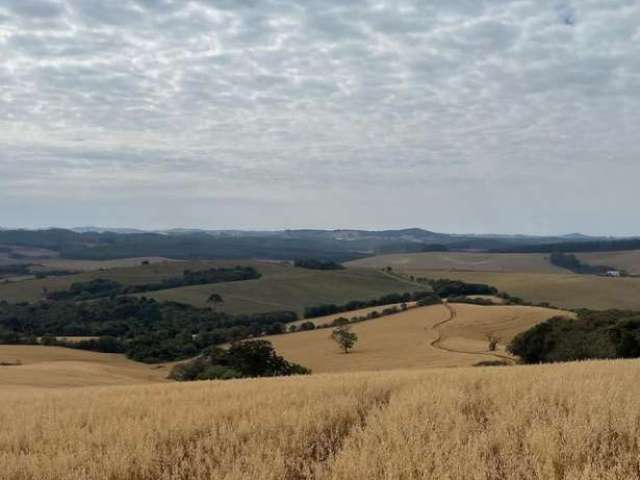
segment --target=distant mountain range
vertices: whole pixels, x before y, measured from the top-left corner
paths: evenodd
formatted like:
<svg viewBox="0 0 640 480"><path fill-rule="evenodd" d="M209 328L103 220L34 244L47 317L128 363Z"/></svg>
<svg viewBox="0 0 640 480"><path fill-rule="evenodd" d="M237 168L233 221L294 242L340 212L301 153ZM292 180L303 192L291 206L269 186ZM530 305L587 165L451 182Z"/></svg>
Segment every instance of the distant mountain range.
<svg viewBox="0 0 640 480"><path fill-rule="evenodd" d="M441 241L448 242L454 239L506 239L536 243L540 242L571 241L613 240L617 237L593 236L575 233L553 236L539 236L516 234L456 234L440 233L418 228L378 230L344 229L327 230L319 229L251 230L241 230L233 229L225 230L189 228L178 228L159 230L146 230L130 228L77 227L70 230L79 233L118 233L122 234L153 233L172 235L182 235L205 234L220 237L263 237L302 238L318 238L347 241L352 240L360 240L364 238L397 239L415 242L434 242Z"/></svg>
<svg viewBox="0 0 640 480"><path fill-rule="evenodd" d="M559 236L496 235L453 234L439 233L417 228L375 231L351 229L326 230L312 229L265 231L174 229L159 231L146 231L124 228L81 227L76 229L0 230L0 247L10 255L22 255L13 251L11 247L28 247L52 250L62 257L84 259L108 259L147 256L160 256L183 259L190 258L231 259L252 258L284 260L306 257L340 261L387 253L410 253L435 251L536 252L566 252L640 249L640 238L619 239L607 237L594 237L578 234Z"/></svg>

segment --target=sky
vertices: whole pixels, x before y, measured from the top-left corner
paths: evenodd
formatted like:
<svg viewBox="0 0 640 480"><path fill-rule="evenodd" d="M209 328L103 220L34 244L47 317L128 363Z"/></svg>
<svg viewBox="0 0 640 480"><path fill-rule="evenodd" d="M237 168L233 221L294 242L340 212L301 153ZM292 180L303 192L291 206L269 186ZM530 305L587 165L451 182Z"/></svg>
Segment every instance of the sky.
<svg viewBox="0 0 640 480"><path fill-rule="evenodd" d="M436 0L424 1L262 0L0 0L0 227L87 226L154 228L188 227L250 229L309 228L386 228L419 227L445 232L555 234L575 232L616 235L640 235L638 181L640 177L640 5L636 0Z"/></svg>

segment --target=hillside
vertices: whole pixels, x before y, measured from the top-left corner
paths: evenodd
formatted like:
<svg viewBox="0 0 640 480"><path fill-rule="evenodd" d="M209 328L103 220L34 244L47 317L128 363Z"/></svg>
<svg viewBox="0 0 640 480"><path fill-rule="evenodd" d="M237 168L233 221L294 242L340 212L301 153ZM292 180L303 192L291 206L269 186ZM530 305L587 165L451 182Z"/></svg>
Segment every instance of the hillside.
<svg viewBox="0 0 640 480"><path fill-rule="evenodd" d="M564 308L621 309L640 310L640 278L609 278L590 275L568 274L549 274L498 272L472 272L428 271L420 271L409 271L411 274L433 278L447 278L473 282L487 283L496 287L500 290L536 303L545 302Z"/></svg>
<svg viewBox="0 0 640 480"><path fill-rule="evenodd" d="M117 281L125 285L137 285L156 282L181 275L185 269L198 270L220 267L232 267L239 264L256 268L262 275L261 279L191 286L144 293L139 295L163 301L167 300L187 303L204 308L211 293L219 293L225 302L221 309L229 313L253 313L278 310L292 310L302 314L304 307L324 303L342 303L355 299L372 299L388 293L411 291L421 288L413 284L393 278L376 271L357 269L334 271L324 271L295 268L288 264L246 260L242 261L213 261L163 262L127 267L119 267L71 275L28 280L0 284L0 300L13 302L42 300L45 290L49 293L67 289L75 282L84 282L100 278Z"/></svg>
<svg viewBox="0 0 640 480"><path fill-rule="evenodd" d="M93 262L58 260L52 260L46 265L59 265L63 268L68 268L73 265L84 265L88 271L71 275L49 277L42 279L34 279L0 284L0 300L5 300L10 302L35 301L42 299L44 291L53 292L68 289L74 282L85 282L96 279L107 279L116 281L126 285L134 285L158 282L168 278L182 275L185 268L194 270L212 268L220 266L234 266L238 262L210 261L199 262L195 261L187 262L161 261L144 265L140 263L145 259L123 259L115 261ZM136 261L135 266L128 266L132 261Z"/></svg>
<svg viewBox="0 0 640 480"><path fill-rule="evenodd" d="M387 267L402 271L437 270L503 272L566 273L564 269L552 265L548 259L548 254L502 254L459 252L428 252L426 253L381 255L348 262L345 264L351 267L381 269Z"/></svg>
<svg viewBox="0 0 640 480"><path fill-rule="evenodd" d="M204 307L210 294L214 292L221 295L224 301L223 310L230 313L253 313L277 310L291 310L302 314L306 306L328 303L342 304L355 299L364 300L376 298L386 294L422 290L426 288L388 276L380 272L366 269L351 269L335 271L324 271L295 268L288 265L268 264L255 264L256 268L263 273L263 277L256 280L210 285L191 286L155 292L145 293L146 297L160 301L169 300L188 303L198 307Z"/></svg>
<svg viewBox="0 0 640 480"><path fill-rule="evenodd" d="M640 462L640 435L637 428L640 363L636 360L592 362L542 366L381 372L180 384L72 389L34 392L20 388L4 392L0 406L2 479L167 480L171 479L282 480L484 479L517 480L619 480L637 478Z"/></svg>
<svg viewBox="0 0 640 480"><path fill-rule="evenodd" d="M356 348L349 354L342 354L335 343L329 339L331 329L321 329L284 335L268 337L278 352L287 359L311 368L313 372L335 372L400 369L416 369L432 367L470 366L482 361L501 359L504 352L498 352L497 356L489 353L485 336L489 333L497 335L501 340L500 350L516 334L561 313L556 310L534 307L498 306L485 306L453 304L414 308L402 313L354 324L352 328L359 338ZM318 323L327 323L320 319Z"/></svg>
<svg viewBox="0 0 640 480"><path fill-rule="evenodd" d="M546 302L563 308L622 309L640 309L640 278L610 278L572 273L564 269L550 265L545 254L477 254L455 253L429 253L425 254L388 255L372 257L348 263L350 267L381 269L390 265L396 273L401 273L408 276L425 277L433 279L442 278L489 284L501 290L534 303ZM580 254L579 258L593 265L610 263L614 267L625 268L633 272L635 262L638 258L634 252L609 252L605 253Z"/></svg>
<svg viewBox="0 0 640 480"><path fill-rule="evenodd" d="M99 353L58 347L11 345L0 345L0 363L15 363L19 361L22 365L12 366L0 366L0 391L5 392L17 387L40 387L53 388L107 385L120 385L163 382L169 371L167 366L147 365L126 359L124 355Z"/></svg>

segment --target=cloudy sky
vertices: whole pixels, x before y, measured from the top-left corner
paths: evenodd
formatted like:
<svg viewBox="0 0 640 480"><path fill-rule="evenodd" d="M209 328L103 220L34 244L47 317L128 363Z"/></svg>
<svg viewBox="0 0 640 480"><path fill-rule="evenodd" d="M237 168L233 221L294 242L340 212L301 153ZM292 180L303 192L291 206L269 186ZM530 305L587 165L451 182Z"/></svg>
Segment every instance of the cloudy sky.
<svg viewBox="0 0 640 480"><path fill-rule="evenodd" d="M440 0L418 1L268 0L0 0L0 226L81 226L249 228L314 227L420 227L449 232L483 232L640 234L640 2L634 0Z"/></svg>

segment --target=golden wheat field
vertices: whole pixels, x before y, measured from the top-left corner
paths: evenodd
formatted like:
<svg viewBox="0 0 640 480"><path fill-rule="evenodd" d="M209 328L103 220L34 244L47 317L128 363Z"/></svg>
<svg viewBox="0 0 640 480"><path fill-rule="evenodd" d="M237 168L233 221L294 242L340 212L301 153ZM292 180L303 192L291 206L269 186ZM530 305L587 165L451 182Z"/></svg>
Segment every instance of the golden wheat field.
<svg viewBox="0 0 640 480"><path fill-rule="evenodd" d="M505 346L514 335L556 315L574 315L569 312L537 307L519 306L485 306L462 304L443 304L426 307L412 308L404 312L354 324L351 329L360 337L354 349L350 354L338 354L338 346L329 339L331 329L322 329L268 337L278 353L290 360L310 368L315 372L337 372L398 369L417 369L433 367L471 366L481 361L503 359ZM499 351L494 354L488 352L487 334L494 334L500 338Z"/></svg>
<svg viewBox="0 0 640 480"><path fill-rule="evenodd" d="M248 380L49 390L14 389L3 393L0 408L0 479L5 480L203 480L301 480L452 479L477 480L627 480L637 478L640 472L640 361L608 361L542 366L375 372Z"/></svg>
<svg viewBox="0 0 640 480"><path fill-rule="evenodd" d="M78 387L102 385L124 385L165 381L171 365L149 365L129 360L124 355L100 353L56 347L44 346L0 345L0 363L21 364L14 366L0 366L0 397L13 388L22 387L39 388L43 387L50 388Z"/></svg>

